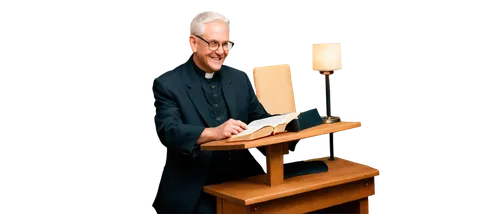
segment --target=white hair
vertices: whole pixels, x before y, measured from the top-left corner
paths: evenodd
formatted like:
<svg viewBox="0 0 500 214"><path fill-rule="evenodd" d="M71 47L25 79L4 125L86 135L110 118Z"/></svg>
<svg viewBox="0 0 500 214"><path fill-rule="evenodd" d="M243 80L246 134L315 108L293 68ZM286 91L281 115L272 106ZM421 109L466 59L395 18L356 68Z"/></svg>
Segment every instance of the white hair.
<svg viewBox="0 0 500 214"><path fill-rule="evenodd" d="M199 14L195 16L191 23L190 30L191 35L196 35L200 36L203 35L204 31L204 24L207 23L218 20L223 21L227 26L229 32L229 28L230 20L225 17L221 14L214 12L210 11L206 11L206 12L199 13Z"/></svg>

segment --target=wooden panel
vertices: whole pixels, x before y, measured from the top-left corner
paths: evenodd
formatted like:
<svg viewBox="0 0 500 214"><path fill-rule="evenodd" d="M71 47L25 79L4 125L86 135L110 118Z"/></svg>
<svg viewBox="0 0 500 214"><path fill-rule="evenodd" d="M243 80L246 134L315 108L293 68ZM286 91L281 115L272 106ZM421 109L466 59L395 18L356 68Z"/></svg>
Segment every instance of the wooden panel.
<svg viewBox="0 0 500 214"><path fill-rule="evenodd" d="M368 198L364 198L357 200L326 208L326 209L317 210L312 212L307 213L310 214L316 214L331 213L350 214L354 214L365 213L366 210L365 207L368 207L368 210L370 210L370 199Z"/></svg>
<svg viewBox="0 0 500 214"><path fill-rule="evenodd" d="M233 203L229 201L222 199L222 214L234 214L245 213L249 213L250 209L248 206L241 205ZM219 213L219 210L216 211Z"/></svg>
<svg viewBox="0 0 500 214"><path fill-rule="evenodd" d="M266 153L267 175L267 183L269 186L273 186L278 185L283 183L284 178L284 174L283 167L284 169L283 154L283 146L280 144L273 144L275 145L270 145L266 147Z"/></svg>
<svg viewBox="0 0 500 214"><path fill-rule="evenodd" d="M328 157L321 160L327 163L329 169L327 172L311 174L293 177L284 180L283 184L275 186L269 186L261 182L266 179L266 175L262 175L249 178L242 180L228 182L220 184L210 185L204 187L204 191L212 195L223 198L238 204L249 205L276 199L334 186L369 178L379 175L379 171L371 167L338 158L333 161L328 161Z"/></svg>
<svg viewBox="0 0 500 214"><path fill-rule="evenodd" d="M374 194L374 178L370 178L336 186L313 191L297 195L282 198L257 204L250 205L250 209L254 214L261 213L285 214L292 213L302 213L314 211L360 199L367 197Z"/></svg>
<svg viewBox="0 0 500 214"><path fill-rule="evenodd" d="M281 143L290 141L300 139L341 131L362 126L360 122L337 122L339 123L327 124L323 124L307 129L303 130L299 132L289 132L267 137L249 141L228 142L227 139L218 141L214 141L206 143L201 145L201 150L232 150L253 148Z"/></svg>

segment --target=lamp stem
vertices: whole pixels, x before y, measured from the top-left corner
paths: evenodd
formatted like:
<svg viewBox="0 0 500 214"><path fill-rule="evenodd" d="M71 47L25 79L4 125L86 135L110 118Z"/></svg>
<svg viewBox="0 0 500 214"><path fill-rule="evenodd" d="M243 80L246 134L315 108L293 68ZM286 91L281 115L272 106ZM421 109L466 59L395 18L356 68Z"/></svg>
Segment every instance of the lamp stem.
<svg viewBox="0 0 500 214"><path fill-rule="evenodd" d="M325 113L325 116L322 123L328 123L339 122L341 118L334 114L336 107L336 99L337 95L336 90L336 83L335 79L333 79L335 75L334 71L322 72L322 80L320 84L321 90L321 103L320 105L321 111Z"/></svg>
<svg viewBox="0 0 500 214"><path fill-rule="evenodd" d="M328 106L329 107L328 111L330 115L328 116L333 116L333 114L335 111L337 103L337 86L337 81L334 80L335 76L333 75L331 76L330 77L330 85L328 93L328 96L330 99Z"/></svg>

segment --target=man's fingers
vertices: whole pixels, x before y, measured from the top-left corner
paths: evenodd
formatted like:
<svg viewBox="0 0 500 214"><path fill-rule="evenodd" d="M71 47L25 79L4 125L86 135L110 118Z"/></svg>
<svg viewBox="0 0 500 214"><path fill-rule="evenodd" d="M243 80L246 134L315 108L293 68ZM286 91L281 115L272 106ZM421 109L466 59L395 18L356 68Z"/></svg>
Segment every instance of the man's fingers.
<svg viewBox="0 0 500 214"><path fill-rule="evenodd" d="M228 125L225 130L224 133L226 133L230 135L235 135L243 131L244 130L240 127L236 125Z"/></svg>
<svg viewBox="0 0 500 214"><path fill-rule="evenodd" d="M243 122L239 120L237 120L236 119L235 124L240 127L244 130L246 130L247 129L247 125Z"/></svg>
<svg viewBox="0 0 500 214"><path fill-rule="evenodd" d="M235 135L239 133L240 132L236 129L232 129L231 132L234 136Z"/></svg>
<svg viewBox="0 0 500 214"><path fill-rule="evenodd" d="M235 126L235 131L236 129L237 133L240 133L244 131L243 128L242 128L239 126Z"/></svg>
<svg viewBox="0 0 500 214"><path fill-rule="evenodd" d="M247 124L246 124L243 122L239 120L230 119L228 120L227 121L228 124L236 125L240 127L244 130L248 129L247 128Z"/></svg>
<svg viewBox="0 0 500 214"><path fill-rule="evenodd" d="M236 135L237 134L244 131L244 129L239 125L241 124L233 124L230 126L230 130L231 129L236 131Z"/></svg>
<svg viewBox="0 0 500 214"><path fill-rule="evenodd" d="M231 128L231 125L227 125L223 127L222 131L222 135L225 137L231 137L229 136L233 135L233 128Z"/></svg>
<svg viewBox="0 0 500 214"><path fill-rule="evenodd" d="M223 136L224 134L224 138L227 138L232 136L232 134L230 130L226 130L228 131L224 131Z"/></svg>

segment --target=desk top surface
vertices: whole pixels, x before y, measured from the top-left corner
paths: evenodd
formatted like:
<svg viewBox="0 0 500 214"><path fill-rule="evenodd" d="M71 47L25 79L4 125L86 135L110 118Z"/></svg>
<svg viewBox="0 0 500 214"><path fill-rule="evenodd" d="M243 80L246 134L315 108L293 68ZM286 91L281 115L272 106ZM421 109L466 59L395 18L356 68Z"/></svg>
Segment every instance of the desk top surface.
<svg viewBox="0 0 500 214"><path fill-rule="evenodd" d="M337 158L333 161L328 161L327 158L317 159L326 162L329 169L327 172L311 174L293 177L284 180L284 183L276 186L268 186L264 184L265 174L237 181L233 181L220 184L209 185L204 187L204 191L208 193L234 202L239 204L248 205L259 203L271 200L293 195L347 183L373 177L379 175L379 171L368 166Z"/></svg>
<svg viewBox="0 0 500 214"><path fill-rule="evenodd" d="M249 141L228 142L227 139L223 140L209 142L201 145L201 150L233 150L255 148L257 147L271 145L290 141L300 139L341 131L362 126L360 122L337 122L339 123L327 124L323 124L307 129L303 130L299 132L288 132L262 138Z"/></svg>

